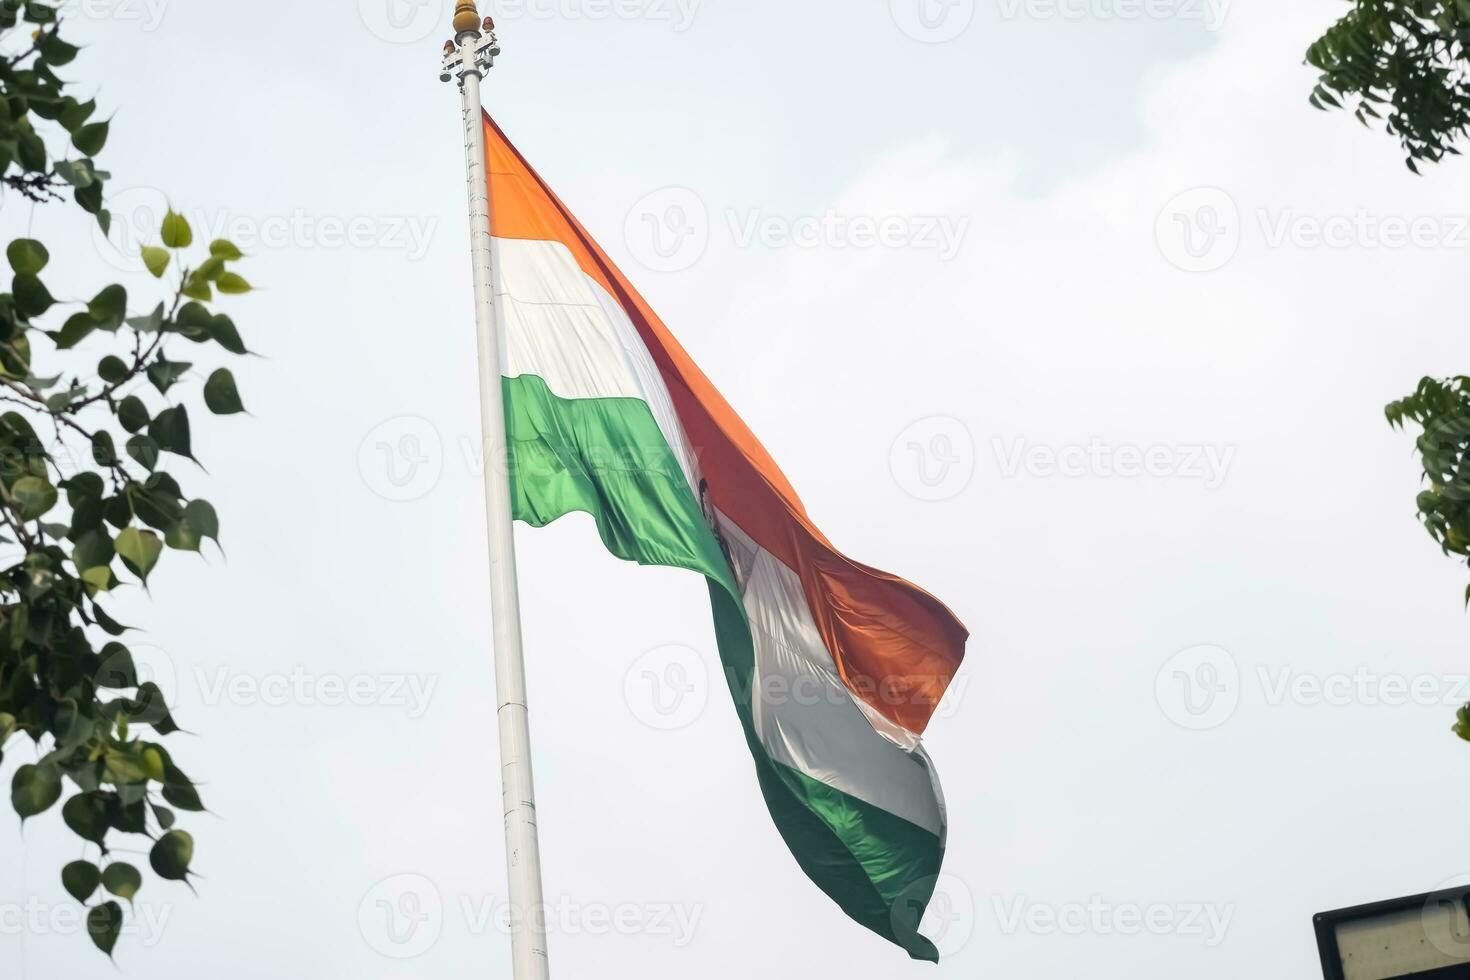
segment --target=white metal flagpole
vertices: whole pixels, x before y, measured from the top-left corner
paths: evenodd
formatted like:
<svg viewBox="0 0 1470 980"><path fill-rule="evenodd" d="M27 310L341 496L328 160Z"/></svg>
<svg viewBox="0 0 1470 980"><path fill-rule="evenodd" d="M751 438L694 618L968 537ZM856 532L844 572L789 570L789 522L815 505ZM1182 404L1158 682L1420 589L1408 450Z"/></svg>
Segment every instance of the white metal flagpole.
<svg viewBox="0 0 1470 980"><path fill-rule="evenodd" d="M459 80L462 97L479 366L485 497L488 532L494 650L511 923L514 980L549 980L545 908L542 889L509 481L508 458L495 301L488 176L480 84L499 51L491 19L481 22L474 0L459 0L453 22L455 40L447 45L440 79Z"/></svg>

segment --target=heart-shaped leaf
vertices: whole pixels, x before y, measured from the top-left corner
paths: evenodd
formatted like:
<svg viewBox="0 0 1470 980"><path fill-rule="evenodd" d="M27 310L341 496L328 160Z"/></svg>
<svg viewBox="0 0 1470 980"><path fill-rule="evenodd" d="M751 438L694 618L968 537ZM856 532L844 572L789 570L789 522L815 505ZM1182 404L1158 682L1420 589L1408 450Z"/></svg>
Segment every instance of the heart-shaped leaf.
<svg viewBox="0 0 1470 980"><path fill-rule="evenodd" d="M85 903L95 892L102 880L100 871L92 862L79 860L66 865L62 872L63 886L70 895L79 902Z"/></svg>

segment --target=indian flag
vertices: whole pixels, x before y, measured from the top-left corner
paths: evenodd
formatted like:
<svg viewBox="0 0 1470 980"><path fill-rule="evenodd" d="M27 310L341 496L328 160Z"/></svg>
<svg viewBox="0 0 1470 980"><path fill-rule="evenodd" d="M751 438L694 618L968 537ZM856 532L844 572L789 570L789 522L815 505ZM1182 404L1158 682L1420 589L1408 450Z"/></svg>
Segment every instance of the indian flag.
<svg viewBox="0 0 1470 980"><path fill-rule="evenodd" d="M621 272L487 115L486 127L496 313L501 341L514 518L539 528L575 511L591 514L608 551L628 561L689 569L707 578L721 658L768 810L802 871L852 918L920 959L938 960L937 950L917 929L938 881L946 840L945 808L936 772L919 739L963 658L967 630L939 600L900 578L847 559L822 535L772 458ZM809 691L804 697L762 698L772 691Z"/></svg>

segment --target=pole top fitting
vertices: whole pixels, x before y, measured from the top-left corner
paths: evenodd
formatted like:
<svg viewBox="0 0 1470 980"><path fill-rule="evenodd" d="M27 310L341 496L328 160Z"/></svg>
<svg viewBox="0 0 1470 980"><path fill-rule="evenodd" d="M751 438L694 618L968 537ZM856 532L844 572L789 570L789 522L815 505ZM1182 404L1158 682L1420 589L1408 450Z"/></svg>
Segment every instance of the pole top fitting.
<svg viewBox="0 0 1470 980"><path fill-rule="evenodd" d="M453 20L453 27L456 34L475 33L479 31L481 20L474 0L458 0Z"/></svg>

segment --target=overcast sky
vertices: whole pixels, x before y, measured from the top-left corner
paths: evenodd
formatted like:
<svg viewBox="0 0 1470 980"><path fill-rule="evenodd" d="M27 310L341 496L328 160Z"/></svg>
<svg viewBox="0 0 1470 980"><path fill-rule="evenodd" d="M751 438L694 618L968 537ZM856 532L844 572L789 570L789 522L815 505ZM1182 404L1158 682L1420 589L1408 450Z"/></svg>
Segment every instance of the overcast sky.
<svg viewBox="0 0 1470 980"><path fill-rule="evenodd" d="M505 54L485 90L492 113L638 285L779 460L828 536L855 559L907 576L946 600L974 631L967 662L927 739L949 799L949 853L931 930L947 977L1314 976L1314 912L1428 890L1470 872L1464 822L1470 750L1449 733L1455 706L1470 698L1465 576L1415 525L1413 436L1389 431L1381 409L1427 374L1465 371L1464 282L1470 254L1470 164L1452 162L1414 180L1391 139L1308 107L1304 48L1346 5L1325 0L878 0L790 4L768 0L524 0L499 12ZM117 114L105 158L120 226L108 244L66 210L4 200L0 232L42 236L57 257L53 291L80 296L119 276L150 306L150 282L126 256L166 195L209 237L235 238L261 291L229 306L258 357L236 371L252 418L195 418L203 472L185 484L219 506L228 558L173 556L117 609L190 734L168 740L214 812L185 821L198 840L198 896L149 876L116 957L121 974L154 980L339 977L385 980L509 977L505 898L458 93L436 79L450 0L217 3L183 0L74 0L75 33L91 45L71 72ZM559 977L884 979L933 972L846 919L797 869L766 814L717 664L705 586L693 574L623 565L605 554L587 518L518 535L553 972ZM28 980L116 975L83 935L57 869L83 852L54 812L0 844L0 975Z"/></svg>

